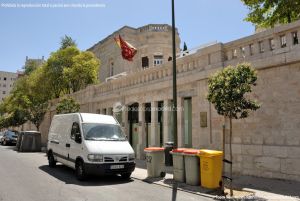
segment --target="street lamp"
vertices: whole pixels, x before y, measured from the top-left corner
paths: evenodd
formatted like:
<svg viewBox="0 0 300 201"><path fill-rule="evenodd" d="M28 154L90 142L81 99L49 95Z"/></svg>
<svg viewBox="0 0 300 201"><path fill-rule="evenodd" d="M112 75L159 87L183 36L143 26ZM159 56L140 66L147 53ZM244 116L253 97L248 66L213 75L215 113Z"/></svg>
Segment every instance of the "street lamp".
<svg viewBox="0 0 300 201"><path fill-rule="evenodd" d="M173 64L173 104L172 108L173 112L173 123L174 141L174 147L177 147L178 145L177 132L177 88L176 81L177 83L176 76L177 72L176 71L176 41L175 34L176 30L175 25L175 11L174 0L170 0L172 1L172 42L173 60L172 58Z"/></svg>

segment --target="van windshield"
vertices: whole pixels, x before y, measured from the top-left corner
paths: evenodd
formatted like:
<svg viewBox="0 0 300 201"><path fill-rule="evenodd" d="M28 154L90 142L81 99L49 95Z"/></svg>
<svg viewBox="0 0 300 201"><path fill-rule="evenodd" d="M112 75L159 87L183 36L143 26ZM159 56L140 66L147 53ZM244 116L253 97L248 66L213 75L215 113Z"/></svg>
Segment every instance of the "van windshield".
<svg viewBox="0 0 300 201"><path fill-rule="evenodd" d="M84 123L82 124L83 132L85 140L98 140L117 141L122 141L126 140L126 138L119 125L108 124L92 123Z"/></svg>

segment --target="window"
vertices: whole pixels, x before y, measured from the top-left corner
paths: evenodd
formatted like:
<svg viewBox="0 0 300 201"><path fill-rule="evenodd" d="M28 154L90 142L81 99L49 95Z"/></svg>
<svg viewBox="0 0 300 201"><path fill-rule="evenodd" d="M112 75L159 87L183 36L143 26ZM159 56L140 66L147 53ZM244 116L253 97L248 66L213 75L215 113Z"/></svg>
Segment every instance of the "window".
<svg viewBox="0 0 300 201"><path fill-rule="evenodd" d="M264 45L263 41L259 41L259 47L260 53L263 53L264 51Z"/></svg>
<svg viewBox="0 0 300 201"><path fill-rule="evenodd" d="M2 94L6 94L6 91L3 91Z"/></svg>
<svg viewBox="0 0 300 201"><path fill-rule="evenodd" d="M161 65L163 62L163 56L154 56L154 66Z"/></svg>
<svg viewBox="0 0 300 201"><path fill-rule="evenodd" d="M114 64L115 63L111 62L110 67L110 76L113 76L114 74Z"/></svg>
<svg viewBox="0 0 300 201"><path fill-rule="evenodd" d="M245 48L244 47L240 47L240 50L242 57L245 57Z"/></svg>
<svg viewBox="0 0 300 201"><path fill-rule="evenodd" d="M296 32L292 32L293 44L293 45L297 45L299 42L298 41L298 37L297 30Z"/></svg>
<svg viewBox="0 0 300 201"><path fill-rule="evenodd" d="M4 80L7 80L6 76L5 78L4 76Z"/></svg>
<svg viewBox="0 0 300 201"><path fill-rule="evenodd" d="M254 49L254 44L250 44L249 47L250 55L253 55Z"/></svg>
<svg viewBox="0 0 300 201"><path fill-rule="evenodd" d="M168 61L172 61L172 58L171 55L168 59Z"/></svg>
<svg viewBox="0 0 300 201"><path fill-rule="evenodd" d="M142 67L145 68L149 67L149 61L148 57L142 57Z"/></svg>
<svg viewBox="0 0 300 201"><path fill-rule="evenodd" d="M269 39L269 42L270 50L274 50L275 48L275 43L273 38Z"/></svg>
<svg viewBox="0 0 300 201"><path fill-rule="evenodd" d="M76 133L80 133L80 128L78 123L76 122L74 122L72 126L71 133L71 139L75 140L75 137Z"/></svg>
<svg viewBox="0 0 300 201"><path fill-rule="evenodd" d="M235 48L233 51L233 58L237 58L237 50Z"/></svg>
<svg viewBox="0 0 300 201"><path fill-rule="evenodd" d="M281 35L280 38L281 48L283 48L287 46L286 37L285 35Z"/></svg>

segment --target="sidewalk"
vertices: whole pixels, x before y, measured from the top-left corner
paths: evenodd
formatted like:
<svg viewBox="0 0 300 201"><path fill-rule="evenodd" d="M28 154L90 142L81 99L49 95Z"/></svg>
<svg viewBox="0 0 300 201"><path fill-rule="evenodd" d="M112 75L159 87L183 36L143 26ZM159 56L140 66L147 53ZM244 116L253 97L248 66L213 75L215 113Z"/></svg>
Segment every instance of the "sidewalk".
<svg viewBox="0 0 300 201"><path fill-rule="evenodd" d="M293 201L300 201L300 182L288 181L274 179L270 179L260 178L248 176L238 176L234 178L234 195L231 200L250 200L267 201L265 200L280 201L286 200ZM217 200L230 200L230 196L226 198L223 196L219 196L221 191L209 189L203 188L199 186L191 186L184 183L176 182L173 179L173 167L167 167L166 171L167 173L165 178L147 178L147 174L146 163L144 160L136 160L136 168L132 175L133 178L149 183L159 185L177 190L183 191L196 194L207 197L213 198Z"/></svg>

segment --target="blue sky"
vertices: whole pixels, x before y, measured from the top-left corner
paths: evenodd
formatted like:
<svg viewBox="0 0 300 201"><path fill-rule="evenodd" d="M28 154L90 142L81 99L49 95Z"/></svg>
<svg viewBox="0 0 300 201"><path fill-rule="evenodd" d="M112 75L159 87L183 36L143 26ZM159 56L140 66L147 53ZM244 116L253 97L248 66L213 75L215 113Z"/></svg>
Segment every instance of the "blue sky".
<svg viewBox="0 0 300 201"><path fill-rule="evenodd" d="M24 65L26 55L32 58L40 58L44 55L47 59L49 54L59 48L60 38L66 34L75 39L80 49L84 50L90 47L116 30L125 25L135 27L139 27L151 23L164 23L171 24L171 12L170 7L171 0L59 0L33 0L29 1L21 0L0 0L0 30L0 70L14 72L19 69ZM221 42L226 42L250 35L254 32L254 28L252 24L243 20L248 12L247 8L244 6L240 0L175 0L176 8L176 26L179 30L181 40L187 43L188 48L196 47L202 44L217 40ZM105 7L99 8L3 8L4 3L63 3L67 4L76 3L89 4L96 3L105 5Z"/></svg>

